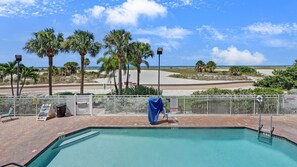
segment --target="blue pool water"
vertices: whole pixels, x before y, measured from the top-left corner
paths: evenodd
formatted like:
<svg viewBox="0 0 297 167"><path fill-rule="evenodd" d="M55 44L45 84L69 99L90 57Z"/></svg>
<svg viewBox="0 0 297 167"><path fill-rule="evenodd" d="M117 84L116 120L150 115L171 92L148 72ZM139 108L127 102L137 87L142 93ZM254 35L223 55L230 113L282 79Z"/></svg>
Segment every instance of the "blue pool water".
<svg viewBox="0 0 297 167"><path fill-rule="evenodd" d="M257 132L246 129L179 129L93 129L81 132L57 141L38 157L28 165L31 167L42 167L46 166L53 167L89 167L93 166L104 167L297 167L297 146L281 138L273 138L272 144L258 141Z"/></svg>

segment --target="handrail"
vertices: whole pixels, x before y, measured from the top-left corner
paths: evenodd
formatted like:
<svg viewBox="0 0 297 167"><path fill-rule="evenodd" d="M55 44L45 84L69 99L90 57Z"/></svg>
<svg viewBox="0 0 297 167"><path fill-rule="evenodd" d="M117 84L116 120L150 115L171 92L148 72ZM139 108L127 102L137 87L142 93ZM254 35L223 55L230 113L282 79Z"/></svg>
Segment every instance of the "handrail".
<svg viewBox="0 0 297 167"><path fill-rule="evenodd" d="M12 162L1 166L0 167L5 167L13 165L19 167L27 167L23 165L22 165Z"/></svg>

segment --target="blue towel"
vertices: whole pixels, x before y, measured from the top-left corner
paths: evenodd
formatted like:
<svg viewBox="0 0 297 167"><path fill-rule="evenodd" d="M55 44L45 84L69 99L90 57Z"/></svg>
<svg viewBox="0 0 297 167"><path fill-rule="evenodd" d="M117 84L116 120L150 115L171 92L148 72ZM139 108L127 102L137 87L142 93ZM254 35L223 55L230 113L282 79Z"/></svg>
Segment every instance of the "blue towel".
<svg viewBox="0 0 297 167"><path fill-rule="evenodd" d="M159 115L163 110L164 105L161 98L149 98L148 110L148 114L149 122L152 123L156 123L158 120Z"/></svg>

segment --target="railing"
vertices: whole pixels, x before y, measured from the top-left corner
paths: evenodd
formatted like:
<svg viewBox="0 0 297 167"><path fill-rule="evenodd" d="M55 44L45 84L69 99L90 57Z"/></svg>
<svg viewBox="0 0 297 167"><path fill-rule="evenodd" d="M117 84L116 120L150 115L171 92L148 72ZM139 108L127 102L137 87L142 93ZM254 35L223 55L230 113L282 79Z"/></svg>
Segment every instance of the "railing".
<svg viewBox="0 0 297 167"><path fill-rule="evenodd" d="M1 112L7 111L11 105L14 109L14 115L20 115L24 116L29 115L36 115L39 111L41 105L49 103L52 104L54 110L56 105L62 103L66 104L69 111L74 115L142 115L147 114L148 98L154 96L142 96L138 95L128 96L106 95L87 95L82 96L78 95L65 96L60 95L56 96L30 97L0 97L0 104ZM178 98L178 114L209 114L232 115L244 114L245 115L257 115L259 110L259 105L255 100L255 95L205 95L201 96L162 96L163 101L165 104L167 109L170 109L170 98ZM272 96L264 96L265 106L262 114L272 114L276 115L293 114L297 114L297 95L276 95Z"/></svg>

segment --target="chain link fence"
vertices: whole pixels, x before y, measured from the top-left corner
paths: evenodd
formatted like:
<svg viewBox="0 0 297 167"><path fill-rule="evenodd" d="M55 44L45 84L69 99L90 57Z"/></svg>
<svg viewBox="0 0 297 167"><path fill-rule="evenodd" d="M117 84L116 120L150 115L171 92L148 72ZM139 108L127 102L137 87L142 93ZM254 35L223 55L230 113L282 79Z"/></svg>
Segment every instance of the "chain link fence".
<svg viewBox="0 0 297 167"><path fill-rule="evenodd" d="M58 104L66 104L69 112L73 115L93 115L97 116L104 115L142 115L147 114L148 98L157 96L145 96L135 95L131 96L103 95L92 95L84 96L77 95L65 96L59 95L57 96L31 97L0 97L0 110L2 114L8 111L10 106L14 108L14 115L19 115L23 116L30 115L37 115L42 104L52 104L54 110ZM259 104L257 103L255 95L206 95L200 96L162 96L163 102L165 105L166 110L170 110L170 99L175 98L178 102L178 110L177 114L199 114L205 115L209 114L226 115L257 115L260 109ZM264 96L264 109L263 114L283 115L286 114L297 114L297 95L277 95L273 96Z"/></svg>

